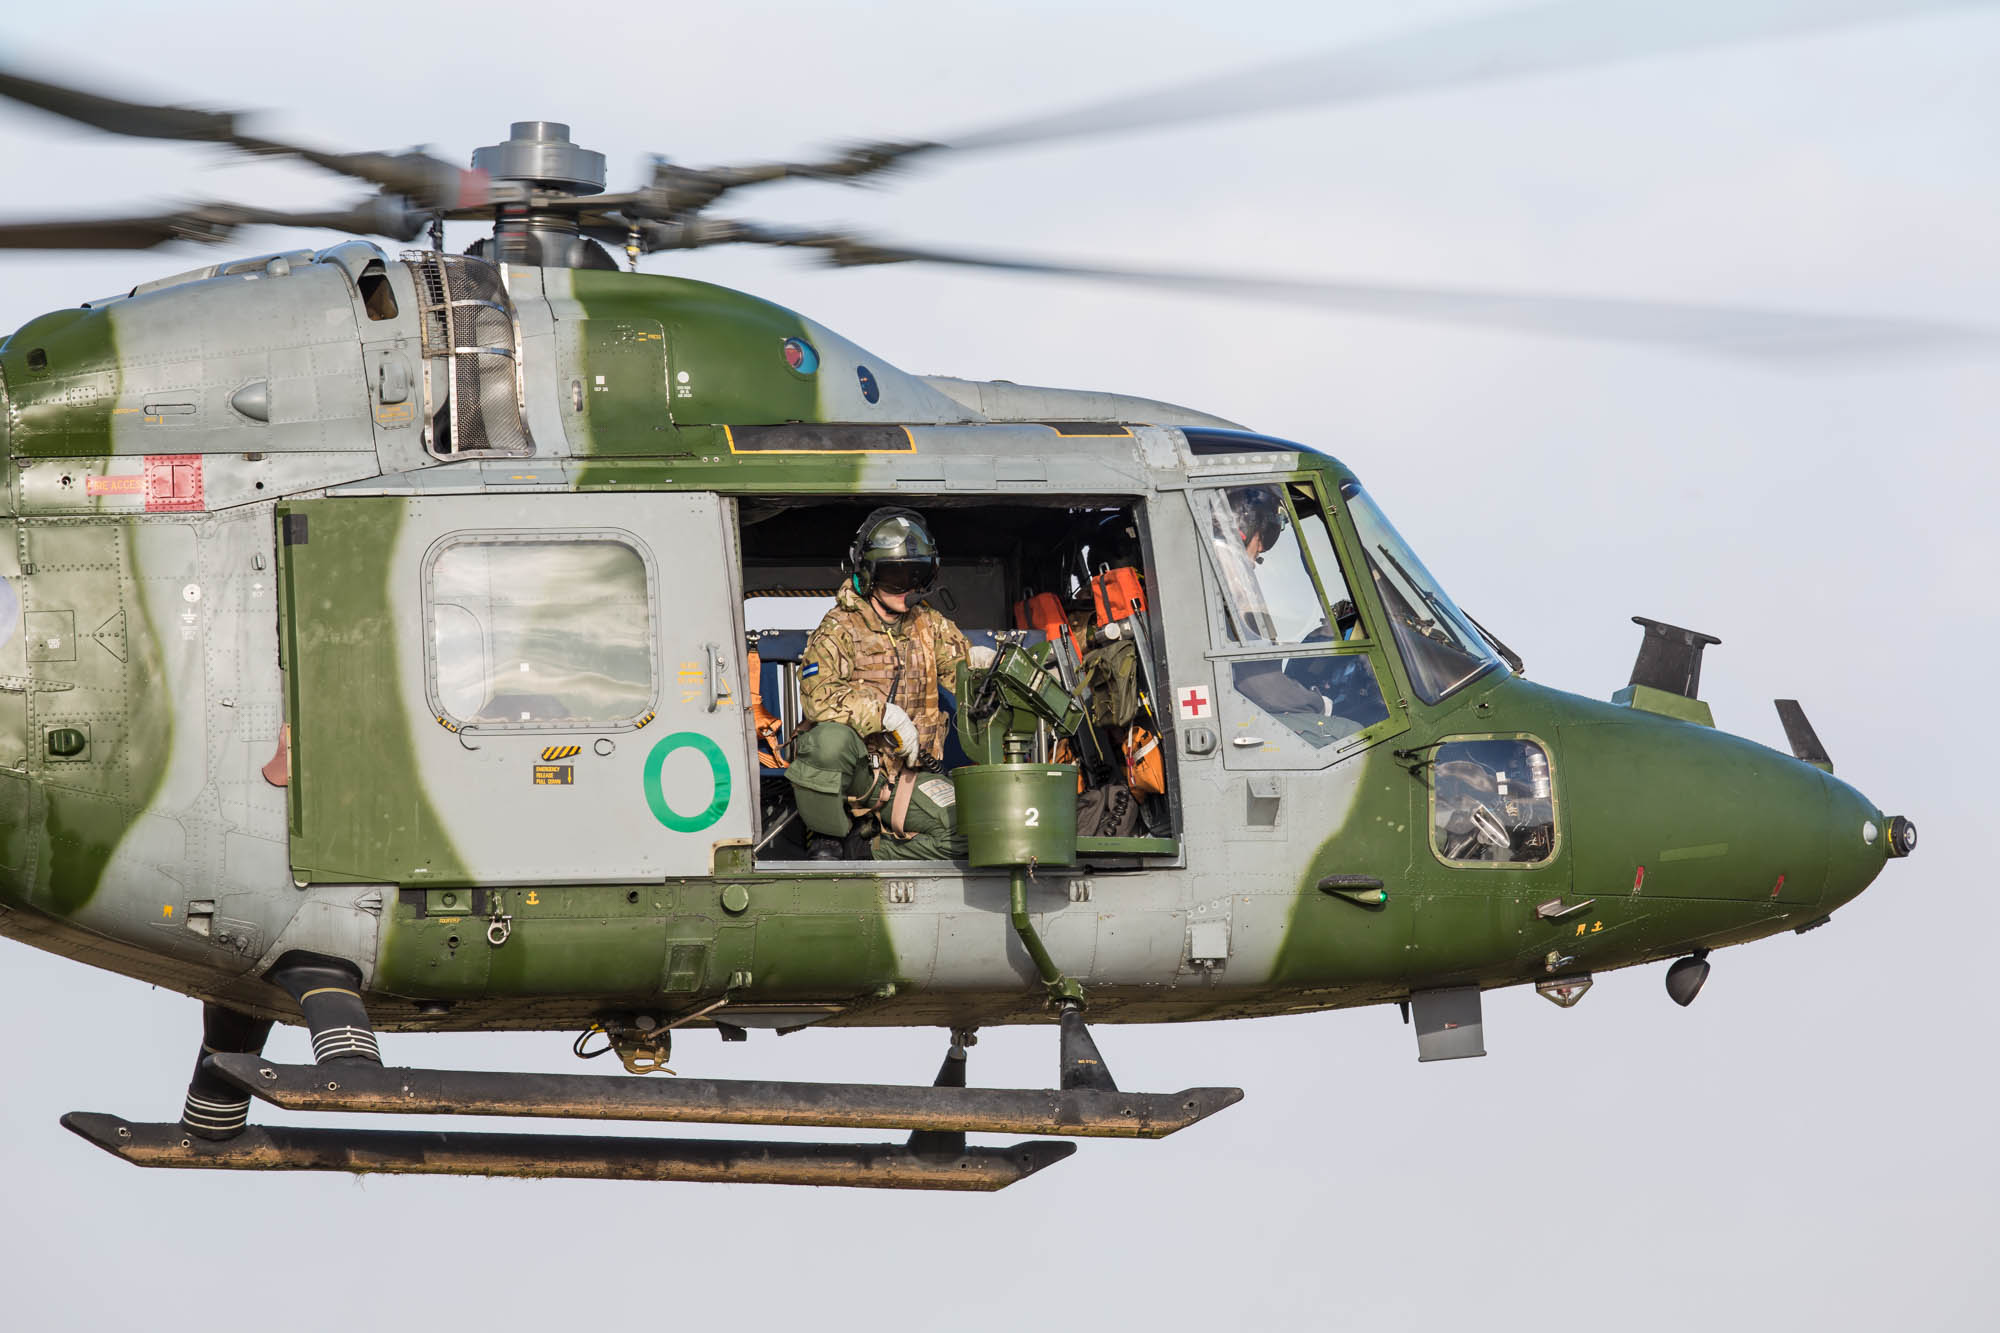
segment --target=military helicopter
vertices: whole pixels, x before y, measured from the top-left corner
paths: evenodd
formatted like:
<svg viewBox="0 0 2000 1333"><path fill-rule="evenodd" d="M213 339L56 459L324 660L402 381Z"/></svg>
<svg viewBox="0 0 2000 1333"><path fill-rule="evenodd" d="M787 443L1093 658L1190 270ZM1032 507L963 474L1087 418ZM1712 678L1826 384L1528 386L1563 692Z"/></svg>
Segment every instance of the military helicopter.
<svg viewBox="0 0 2000 1333"><path fill-rule="evenodd" d="M553 122L523 122L464 171L426 155L333 154L249 135L232 116L140 105L6 73L0 92L108 130L298 156L383 190L361 207L313 215L212 204L149 217L0 229L11 246L145 246L282 221L413 240L442 219L493 218L495 233L467 256L350 244L220 262L29 322L0 346L12 502L4 811L0 931L204 1001L203 1047L179 1124L73 1114L70 1128L138 1164L996 1189L1069 1155L1067 1142L969 1147L966 1134L1161 1137L1227 1108L1238 1089L1119 1090L1088 1025L1268 1015L1398 1003L1426 1060L1481 1055L1480 991L1521 984L1573 1005L1600 971L1668 960L1672 997L1692 1001L1714 948L1817 925L1915 845L1915 828L1839 781L1801 709L1781 702L1790 757L1715 730L1698 688L1706 635L1648 620L1630 684L1609 704L1546 689L1450 599L1344 463L1189 408L1101 393L907 375L815 321L724 288L619 270L611 256L743 242L806 248L839 262L1029 263L702 216L725 193L778 178L852 179L951 150L941 143L868 144L813 161L703 170L661 164L645 189L606 195L603 163ZM888 503L952 518L945 579L961 624L1000 650L991 671L961 681L952 782L971 844L965 861L805 861L781 769L798 726L796 631L762 632L771 598L826 595L859 518ZM638 1073L663 1067L675 1031L891 1024L948 1028L953 1041L933 1086L812 1085L386 1069L378 1032L564 1029ZM1881 321L1355 288L1314 298L1611 336L1754 344L1954 337L1955 331ZM862 1146L251 1127L253 1097L287 1108L909 1130L908 1143ZM1060 1036L1054 1089L967 1087L975 1028L1053 1022ZM1144 102L967 136L966 149L1159 119ZM1078 788L1133 792L1137 827L1102 836L1078 828ZM1119 645L1136 707L1106 720L1083 657ZM289 1067L260 1057L271 1021L305 1022L317 1064ZM1156 779L1125 749L1138 726L1158 748Z"/></svg>

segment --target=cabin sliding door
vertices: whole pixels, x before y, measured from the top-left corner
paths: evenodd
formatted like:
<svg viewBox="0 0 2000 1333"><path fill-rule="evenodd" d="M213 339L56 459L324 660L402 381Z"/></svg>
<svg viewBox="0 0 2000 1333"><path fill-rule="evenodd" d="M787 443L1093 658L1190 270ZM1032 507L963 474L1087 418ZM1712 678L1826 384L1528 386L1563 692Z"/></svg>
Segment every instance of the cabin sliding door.
<svg viewBox="0 0 2000 1333"><path fill-rule="evenodd" d="M710 872L715 845L749 839L755 789L736 686L741 656L733 514L727 502L708 494L535 494L339 497L283 505L279 512L289 717L292 725L292 850L295 879L423 884L641 881Z"/></svg>

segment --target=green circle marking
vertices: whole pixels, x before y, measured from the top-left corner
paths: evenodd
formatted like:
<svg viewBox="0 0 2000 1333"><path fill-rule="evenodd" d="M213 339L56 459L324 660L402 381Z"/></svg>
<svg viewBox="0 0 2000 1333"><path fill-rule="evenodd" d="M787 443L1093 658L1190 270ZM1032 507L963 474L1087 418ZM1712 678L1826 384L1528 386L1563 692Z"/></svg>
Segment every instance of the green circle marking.
<svg viewBox="0 0 2000 1333"><path fill-rule="evenodd" d="M696 732L677 732L662 737L649 753L643 768L642 785L651 812L660 823L671 830L684 833L700 831L716 823L727 809L732 794L733 782L726 756L710 737ZM713 777L713 796L706 808L693 815L680 815L668 805L663 789L662 774L667 756L688 746L700 751L708 761Z"/></svg>

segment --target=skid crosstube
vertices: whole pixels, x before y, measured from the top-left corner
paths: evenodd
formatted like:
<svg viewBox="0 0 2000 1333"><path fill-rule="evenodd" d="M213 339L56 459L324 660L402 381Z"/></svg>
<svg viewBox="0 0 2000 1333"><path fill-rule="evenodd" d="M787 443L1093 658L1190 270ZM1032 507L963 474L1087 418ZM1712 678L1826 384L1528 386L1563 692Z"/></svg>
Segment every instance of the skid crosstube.
<svg viewBox="0 0 2000 1333"><path fill-rule="evenodd" d="M1195 1088L1165 1095L1091 1089L1040 1090L684 1079L655 1082L628 1077L388 1068L351 1063L334 1066L283 1066L252 1055L220 1054L204 1062L227 1081L272 1104L294 1110L470 1115L1055 1135L1059 1136L1161 1138L1242 1100L1240 1088Z"/></svg>
<svg viewBox="0 0 2000 1333"><path fill-rule="evenodd" d="M62 1117L63 1126L125 1160L147 1167L596 1179L864 1187L925 1190L986 1191L1000 1190L1074 1153L1074 1143L1026 1141L1003 1148L970 1148L932 1154L896 1144L831 1144L338 1129L250 1126L234 1138L216 1143L191 1135L181 1125L132 1123L111 1115L75 1112Z"/></svg>

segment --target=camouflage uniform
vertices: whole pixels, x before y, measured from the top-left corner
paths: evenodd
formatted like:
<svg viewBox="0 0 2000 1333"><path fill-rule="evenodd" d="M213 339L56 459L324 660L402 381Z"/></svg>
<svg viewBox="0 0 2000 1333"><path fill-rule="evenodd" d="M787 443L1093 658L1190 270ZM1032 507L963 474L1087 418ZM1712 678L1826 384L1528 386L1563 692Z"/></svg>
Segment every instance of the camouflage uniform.
<svg viewBox="0 0 2000 1333"><path fill-rule="evenodd" d="M937 698L939 688L954 688L959 665L970 658L966 637L942 613L924 605L886 624L874 604L845 583L827 615L808 640L800 669L804 716L811 726L800 732L789 773L804 823L815 833L842 838L851 830L854 816L879 811L885 819L904 765L894 735L883 730L884 704L893 700L907 712L918 732L920 751L934 758L942 754L948 720ZM953 793L949 779L920 776L905 821L906 838L887 833L875 843L877 859L938 859L963 856L964 844L956 830Z"/></svg>

